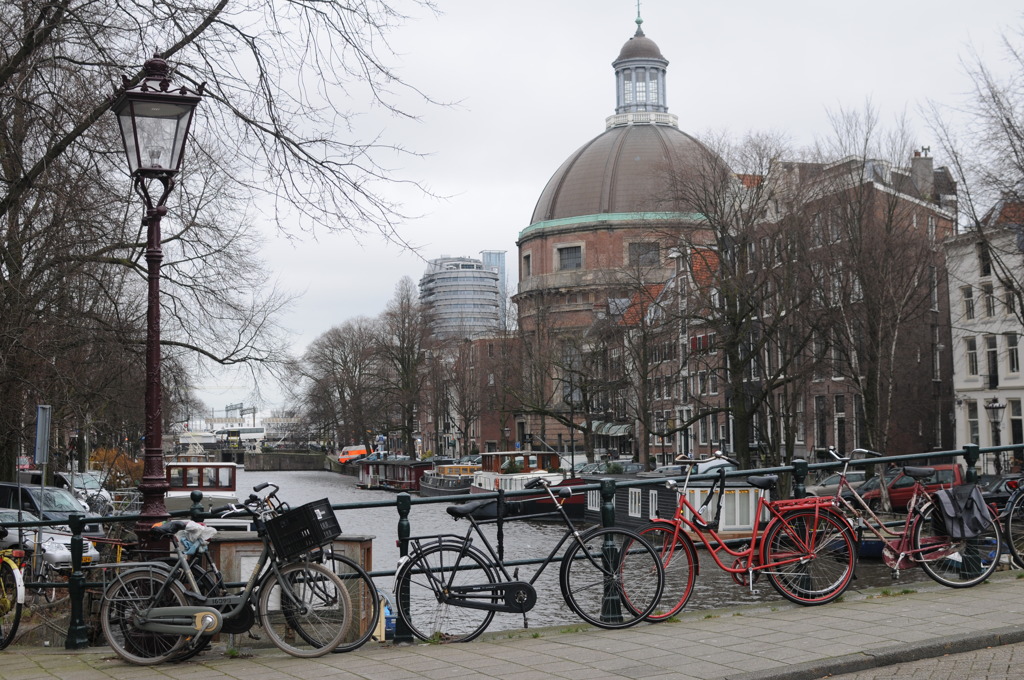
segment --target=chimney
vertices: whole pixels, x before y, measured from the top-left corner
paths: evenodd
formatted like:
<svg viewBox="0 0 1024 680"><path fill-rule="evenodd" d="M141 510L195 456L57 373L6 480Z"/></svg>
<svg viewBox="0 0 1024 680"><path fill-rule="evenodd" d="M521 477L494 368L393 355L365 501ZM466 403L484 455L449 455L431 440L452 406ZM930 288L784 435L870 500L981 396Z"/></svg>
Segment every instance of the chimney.
<svg viewBox="0 0 1024 680"><path fill-rule="evenodd" d="M911 178L919 193L925 200L934 201L934 185L933 160L928 154L930 151L930 147L922 147L921 151L914 151L913 157L911 161Z"/></svg>

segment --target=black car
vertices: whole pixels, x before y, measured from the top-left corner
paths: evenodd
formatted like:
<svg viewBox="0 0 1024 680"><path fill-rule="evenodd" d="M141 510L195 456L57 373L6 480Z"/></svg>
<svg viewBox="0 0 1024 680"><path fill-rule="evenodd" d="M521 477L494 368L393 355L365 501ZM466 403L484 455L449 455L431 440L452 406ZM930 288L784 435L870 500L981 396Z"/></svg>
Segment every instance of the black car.
<svg viewBox="0 0 1024 680"><path fill-rule="evenodd" d="M1024 477L1020 474L1010 474L1012 475L994 476L979 480L978 485L986 502L1001 510L1004 507L1011 494L1016 490L1020 483L1024 483Z"/></svg>
<svg viewBox="0 0 1024 680"><path fill-rule="evenodd" d="M78 513L86 517L83 534L89 536L104 536L104 526L95 520L99 519L99 515L87 512L80 502L68 490L55 487L22 485L6 482L0 482L0 508L20 509L32 513L45 521L66 524L69 515Z"/></svg>

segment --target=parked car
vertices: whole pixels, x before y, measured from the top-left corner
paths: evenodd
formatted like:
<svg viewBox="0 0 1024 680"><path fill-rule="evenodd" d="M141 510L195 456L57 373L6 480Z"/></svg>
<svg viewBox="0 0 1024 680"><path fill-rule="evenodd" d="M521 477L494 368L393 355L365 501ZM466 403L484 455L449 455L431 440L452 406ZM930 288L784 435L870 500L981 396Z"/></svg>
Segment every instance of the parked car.
<svg viewBox="0 0 1024 680"><path fill-rule="evenodd" d="M987 504L993 505L998 509L1002 509L1005 505L1011 494L1017 489L1020 484L1024 483L1024 477L1020 474L1013 474L1001 476L993 476L987 479L979 481L979 487Z"/></svg>
<svg viewBox="0 0 1024 680"><path fill-rule="evenodd" d="M950 488L964 483L964 472L959 464L940 464L928 466L936 470L932 476L922 481L927 491L936 491L943 488ZM887 485L891 506L894 511L905 511L913 492L914 479L898 469L892 479ZM858 491L871 508L875 509L880 507L881 499L880 487L865 492L863 486Z"/></svg>
<svg viewBox="0 0 1024 680"><path fill-rule="evenodd" d="M636 476L646 478L669 477L678 477L685 476L687 467L691 464L677 464L675 465L662 466L650 471L641 472ZM736 470L738 468L727 461L719 459L712 459L696 463L692 472L693 475L707 474L720 468L724 468L728 471Z"/></svg>
<svg viewBox="0 0 1024 680"><path fill-rule="evenodd" d="M40 521L36 514L3 507L0 511L0 522L7 530L6 536L0 539L0 549L19 547L30 553L35 552L41 546L43 560L55 569L71 569L70 529L64 526L44 527L40 535L35 528L24 528L10 527L10 523ZM91 541L83 541L83 565L98 562L100 555Z"/></svg>
<svg viewBox="0 0 1024 680"><path fill-rule="evenodd" d="M631 475L640 473L645 469L641 464L628 460L613 460L604 462L591 464L582 467L579 475L602 475L606 474L627 475Z"/></svg>
<svg viewBox="0 0 1024 680"><path fill-rule="evenodd" d="M816 484L806 486L806 492L808 496L834 496L837 492L839 487L840 473L835 473L825 478ZM847 481L852 488L857 488L864 484L866 477L866 472L862 470L850 470L847 474Z"/></svg>
<svg viewBox="0 0 1024 680"><path fill-rule="evenodd" d="M96 521L100 516L84 511L80 502L68 491L57 487L47 486L40 487L0 481L0 508L8 508L32 513L46 521L66 523L70 514L83 514L86 518L83 534L89 536L104 536L103 525Z"/></svg>
<svg viewBox="0 0 1024 680"><path fill-rule="evenodd" d="M110 515L113 509L111 493L103 487L101 473L97 471L71 472L65 472L55 471L53 475L53 485L71 491L76 498L84 503L86 510L102 515ZM38 486L42 483L43 476L42 471L37 470L19 471L19 479L23 484Z"/></svg>

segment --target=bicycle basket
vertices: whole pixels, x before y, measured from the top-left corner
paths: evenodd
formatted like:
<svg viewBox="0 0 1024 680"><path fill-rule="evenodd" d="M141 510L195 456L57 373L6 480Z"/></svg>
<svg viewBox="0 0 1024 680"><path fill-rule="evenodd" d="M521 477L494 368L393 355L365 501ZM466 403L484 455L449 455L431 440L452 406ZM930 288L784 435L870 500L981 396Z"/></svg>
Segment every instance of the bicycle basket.
<svg viewBox="0 0 1024 680"><path fill-rule="evenodd" d="M277 554L282 557L288 559L326 544L342 533L337 519L328 499L324 498L290 510L266 521L266 529Z"/></svg>

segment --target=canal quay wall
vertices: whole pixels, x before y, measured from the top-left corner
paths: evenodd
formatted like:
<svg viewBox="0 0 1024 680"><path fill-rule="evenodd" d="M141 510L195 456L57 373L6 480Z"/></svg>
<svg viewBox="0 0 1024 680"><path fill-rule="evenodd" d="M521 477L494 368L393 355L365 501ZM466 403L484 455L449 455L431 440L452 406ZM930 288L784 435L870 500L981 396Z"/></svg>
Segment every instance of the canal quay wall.
<svg viewBox="0 0 1024 680"><path fill-rule="evenodd" d="M1018 677L1019 665L1008 674L998 674L990 665L967 668L947 658L949 654L986 649L1002 658L1020 658L1024 647L1024 583L1018 570L997 572L989 581L971 589L949 589L928 581L910 589L852 588L841 600L819 607L803 607L787 602L684 612L672 621L620 630L600 630L580 623L566 610L563 626L487 633L471 643L449 645L370 643L352 652L299 660L242 635L223 641L190 661L154 667L130 667L101 645L73 651L18 644L0 652L0 675L7 680L67 680L74 677L95 680L137 680L200 674L204 680L232 680L243 677L306 680L310 677L371 680L462 678L489 680L615 679L682 680L806 680L873 669L924 659L934 659L936 672L922 678Z"/></svg>
<svg viewBox="0 0 1024 680"><path fill-rule="evenodd" d="M301 471L330 469L330 460L321 452L246 452L244 458L244 465L247 470L256 471Z"/></svg>

